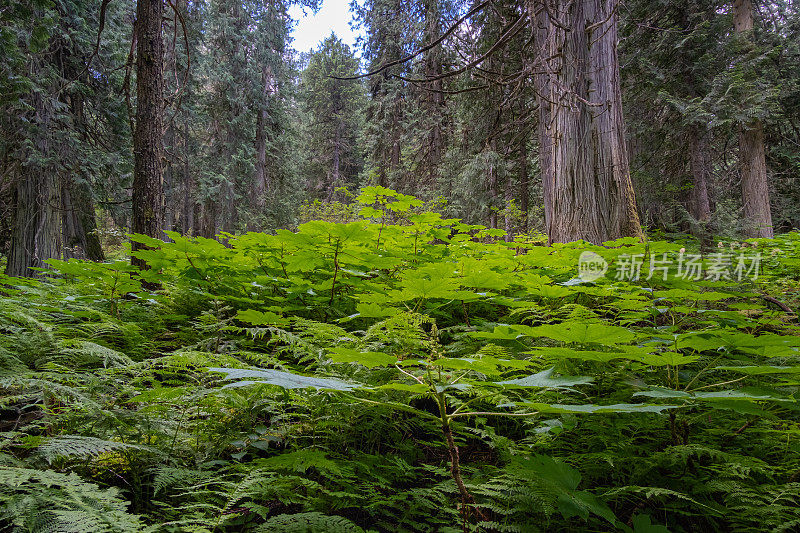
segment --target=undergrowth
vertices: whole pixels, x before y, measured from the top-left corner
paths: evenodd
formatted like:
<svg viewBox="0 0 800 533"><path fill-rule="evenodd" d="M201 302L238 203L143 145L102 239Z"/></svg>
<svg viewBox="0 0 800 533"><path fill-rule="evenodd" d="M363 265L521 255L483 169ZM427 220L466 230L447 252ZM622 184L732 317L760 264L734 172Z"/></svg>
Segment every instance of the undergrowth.
<svg viewBox="0 0 800 533"><path fill-rule="evenodd" d="M417 199L374 186L363 190L356 222L310 221L294 231L226 236L226 243L169 233L171 243L133 236L150 248L134 253L151 266L141 275L124 260L102 263L52 261L43 281L0 278L0 524L7 531L521 531L626 531L631 533L800 530L800 431L797 401L800 357L796 309L800 276L800 235L792 234L714 250L698 260L709 272L721 251L734 259L720 275L689 280L673 271L648 275L657 258L689 256L682 244L620 240L601 246L578 243L548 247L522 238L506 243L501 233L422 211ZM608 273L591 282L576 276L580 256L590 250L611 263ZM761 262L742 278L734 269L742 253ZM640 253L644 264L638 279L625 275L626 261Z"/></svg>

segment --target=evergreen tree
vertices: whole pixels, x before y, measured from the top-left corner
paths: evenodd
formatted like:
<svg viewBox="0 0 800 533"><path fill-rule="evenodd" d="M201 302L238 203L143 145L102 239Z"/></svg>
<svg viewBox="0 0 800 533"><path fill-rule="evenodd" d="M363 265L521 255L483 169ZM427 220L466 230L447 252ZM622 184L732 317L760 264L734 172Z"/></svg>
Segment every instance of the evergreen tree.
<svg viewBox="0 0 800 533"><path fill-rule="evenodd" d="M354 76L359 66L358 61L348 46L332 34L309 56L307 65L302 73L301 91L306 123L302 145L307 147L304 172L311 195L331 200L337 187L357 185L357 180L362 166L360 149L358 142L362 119L361 112L364 95L360 80L340 79Z"/></svg>
<svg viewBox="0 0 800 533"><path fill-rule="evenodd" d="M120 97L121 75L115 68L122 57L123 41L128 40L122 20L130 6L124 3L113 5L101 14L96 5L80 1L53 3L45 2L11 2L2 9L3 26L0 30L3 44L0 110L0 206L4 212L0 236L5 235L8 258L6 272L11 275L30 276L35 274L31 267L42 268L46 259L64 257L83 257L101 259L103 254L96 231L95 210L95 192L104 188L101 182L124 173L130 168L123 102ZM101 17L107 31L98 39Z"/></svg>

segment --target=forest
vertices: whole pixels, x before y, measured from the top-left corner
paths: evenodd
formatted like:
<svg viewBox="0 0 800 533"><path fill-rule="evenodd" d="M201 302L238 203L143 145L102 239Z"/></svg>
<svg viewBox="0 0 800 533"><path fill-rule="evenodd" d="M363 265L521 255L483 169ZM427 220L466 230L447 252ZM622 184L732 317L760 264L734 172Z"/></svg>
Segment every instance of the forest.
<svg viewBox="0 0 800 533"><path fill-rule="evenodd" d="M800 531L800 6L793 0L247 0L1 0L0 5L0 532L112 532L601 532L648 533ZM325 4L349 13L353 43L321 27L317 44L304 51L294 42L296 26Z"/></svg>

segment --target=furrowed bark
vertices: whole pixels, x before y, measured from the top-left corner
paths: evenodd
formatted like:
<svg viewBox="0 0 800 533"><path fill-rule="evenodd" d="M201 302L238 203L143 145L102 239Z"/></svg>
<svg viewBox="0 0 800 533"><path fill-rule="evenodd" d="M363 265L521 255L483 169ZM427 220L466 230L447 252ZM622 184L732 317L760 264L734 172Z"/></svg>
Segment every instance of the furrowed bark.
<svg viewBox="0 0 800 533"><path fill-rule="evenodd" d="M60 258L62 253L61 187L61 182L55 170L30 162L20 167L13 196L14 214L6 273L11 276L28 277L36 277L42 275L30 269L46 267L45 260L53 258ZM35 141L35 152L41 156L49 153L49 143L45 133L50 125L50 110L38 94L34 99L34 117L31 119L41 126L41 133Z"/></svg>
<svg viewBox="0 0 800 533"><path fill-rule="evenodd" d="M162 30L163 0L138 0L136 12L137 48L136 68L137 76L137 98L136 119L133 143L134 147L134 168L132 206L132 232L160 239L164 215L162 174L163 132L163 58L164 54ZM142 268L146 268L146 262L132 257L132 263ZM132 251L144 248L141 244L133 242Z"/></svg>
<svg viewBox="0 0 800 533"><path fill-rule="evenodd" d="M581 239L596 243L628 236L641 238L642 234L629 169L628 155L624 135L617 47L617 0L531 0L529 7L534 24L534 38L539 55L537 59L535 81L540 112L539 128L546 225L550 242L567 242Z"/></svg>
<svg viewBox="0 0 800 533"><path fill-rule="evenodd" d="M739 125L739 162L742 192L744 233L747 237L773 238L773 229L770 202L770 194L765 155L763 124L759 119L754 119L748 123ZM733 4L734 12L734 28L737 34L746 34L753 30L753 8L751 0L734 0Z"/></svg>

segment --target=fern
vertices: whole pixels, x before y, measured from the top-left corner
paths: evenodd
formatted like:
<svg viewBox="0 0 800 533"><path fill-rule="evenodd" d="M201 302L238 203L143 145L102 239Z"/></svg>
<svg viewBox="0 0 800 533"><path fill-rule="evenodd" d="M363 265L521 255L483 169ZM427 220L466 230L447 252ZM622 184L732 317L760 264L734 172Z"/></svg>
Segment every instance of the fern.
<svg viewBox="0 0 800 533"><path fill-rule="evenodd" d="M364 533L365 530L355 524L351 521L341 516L331 516L316 512L307 512L305 513L279 515L271 518L254 530L259 533L317 533L321 532L336 533Z"/></svg>
<svg viewBox="0 0 800 533"><path fill-rule="evenodd" d="M101 489L96 485L82 481L75 473L67 475L47 470L36 470L0 466L0 516L10 524L23 530L43 533L128 532L140 532L144 529L139 516L127 513L127 502L120 498L119 491L115 488Z"/></svg>
<svg viewBox="0 0 800 533"><path fill-rule="evenodd" d="M58 458L67 457L92 457L112 451L129 450L134 450L152 453L160 453L156 450L147 446L128 444L120 442L104 440L98 438L75 435L64 435L64 436L48 439L40 446L39 451L46 460L51 463Z"/></svg>

